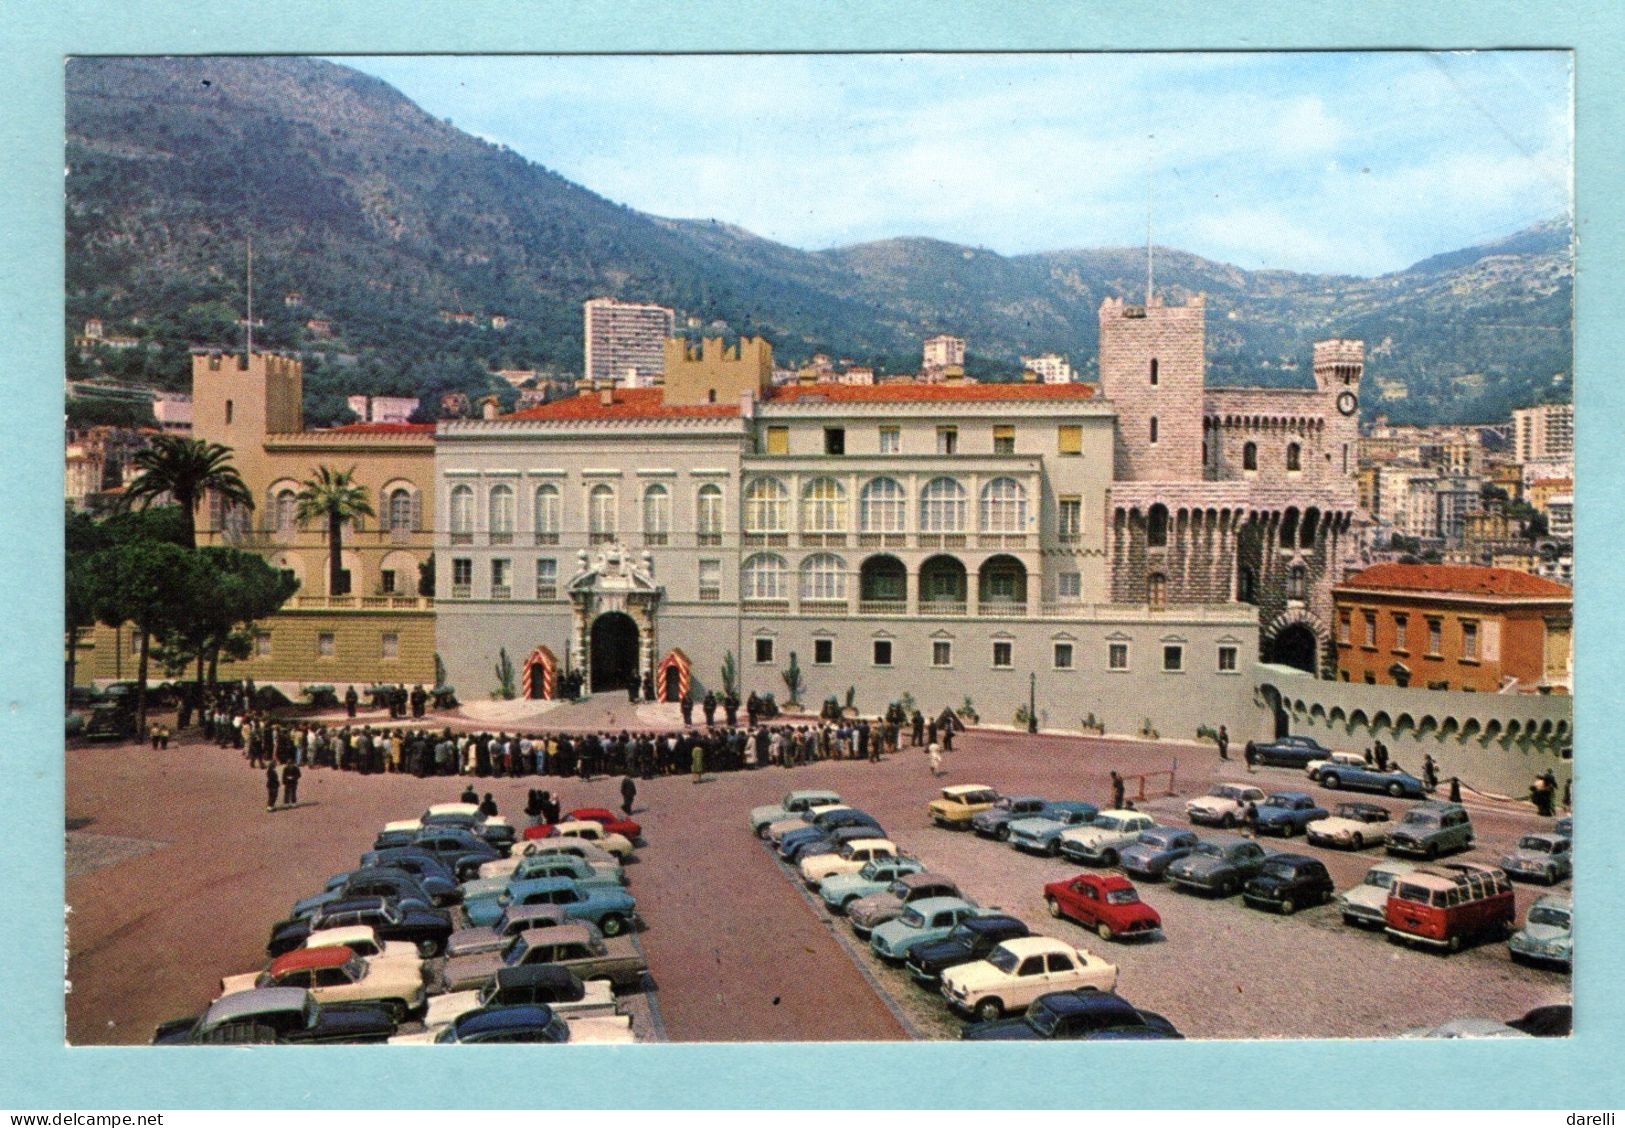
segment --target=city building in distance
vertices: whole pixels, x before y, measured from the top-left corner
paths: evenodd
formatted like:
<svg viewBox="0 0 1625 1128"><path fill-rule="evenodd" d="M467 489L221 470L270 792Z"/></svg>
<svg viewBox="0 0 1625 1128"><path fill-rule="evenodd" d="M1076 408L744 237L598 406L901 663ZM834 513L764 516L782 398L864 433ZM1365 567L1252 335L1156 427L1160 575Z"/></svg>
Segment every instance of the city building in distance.
<svg viewBox="0 0 1625 1128"><path fill-rule="evenodd" d="M663 370L666 340L674 333L675 314L672 309L652 303L625 302L609 297L599 297L584 302L584 374L588 379L616 381L628 387L647 387Z"/></svg>

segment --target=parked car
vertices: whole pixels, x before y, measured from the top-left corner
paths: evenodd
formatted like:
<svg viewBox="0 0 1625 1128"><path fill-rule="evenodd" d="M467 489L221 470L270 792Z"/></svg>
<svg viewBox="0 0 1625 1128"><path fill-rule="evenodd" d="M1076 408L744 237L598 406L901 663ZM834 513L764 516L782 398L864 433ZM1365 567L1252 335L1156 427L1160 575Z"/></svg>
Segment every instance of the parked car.
<svg viewBox="0 0 1625 1128"><path fill-rule="evenodd" d="M1397 1038L1520 1038L1534 1036L1511 1025L1486 1017L1460 1017L1437 1025L1412 1028L1398 1033Z"/></svg>
<svg viewBox="0 0 1625 1128"><path fill-rule="evenodd" d="M865 816L864 820L820 832L814 836L797 839L783 859L792 866L799 866L801 859L818 854L835 853L846 843L855 840L885 837L886 831L874 820Z"/></svg>
<svg viewBox="0 0 1625 1128"><path fill-rule="evenodd" d="M913 858L891 857L872 860L856 873L840 873L824 879L819 885L820 897L832 911L845 912L851 904L867 896L883 892L897 879L907 875L924 871L924 864Z"/></svg>
<svg viewBox="0 0 1625 1128"><path fill-rule="evenodd" d="M1003 941L984 959L950 968L942 974L941 993L952 1009L987 1022L1024 1010L1039 997L1050 992L1083 989L1114 991L1118 976L1118 967L1086 951L1049 937L1031 936Z"/></svg>
<svg viewBox="0 0 1625 1128"><path fill-rule="evenodd" d="M1174 862L1168 867L1167 876L1174 884L1222 896L1229 896L1239 891L1245 882L1261 870L1269 854L1253 840L1228 836L1217 836L1201 840L1191 854Z"/></svg>
<svg viewBox="0 0 1625 1128"><path fill-rule="evenodd" d="M1308 827L1318 820L1328 818L1329 812L1315 802L1311 796L1302 792L1286 791L1269 794L1263 803L1256 807L1256 832L1261 833L1278 833L1285 837L1305 832Z"/></svg>
<svg viewBox="0 0 1625 1128"><path fill-rule="evenodd" d="M499 969L494 979L481 989L439 995L431 999L423 1021L430 1035L465 1013L480 1008L544 1003L568 1021L578 1018L616 1016L618 1007L611 985L604 981L585 983L572 971L551 963Z"/></svg>
<svg viewBox="0 0 1625 1128"><path fill-rule="evenodd" d="M1358 765L1328 764L1319 771L1318 782L1325 788L1334 790L1339 788L1376 793L1383 793L1396 798L1407 797L1419 799L1427 797L1427 790L1422 780L1392 765L1382 771L1373 766Z"/></svg>
<svg viewBox="0 0 1625 1128"><path fill-rule="evenodd" d="M298 1044L346 1044L386 1042L397 1027L388 1010L381 1005L352 1003L323 1006L306 990L295 988L271 988L240 992L217 999L201 1015L164 1022L155 1030L152 1045L220 1044L236 1040L220 1036L234 1031L248 1035L240 1041Z"/></svg>
<svg viewBox="0 0 1625 1128"><path fill-rule="evenodd" d="M769 824L798 817L810 807L838 804L841 798L837 792L821 789L789 791L778 805L759 806L750 811L748 819L752 832L759 837L765 837Z"/></svg>
<svg viewBox="0 0 1625 1128"><path fill-rule="evenodd" d="M1306 767L1306 773L1311 780L1318 781L1322 770L1329 766L1335 769L1346 768L1363 768L1367 766L1367 762L1362 754L1353 752L1333 751L1328 758L1311 761Z"/></svg>
<svg viewBox="0 0 1625 1128"><path fill-rule="evenodd" d="M1115 993L1084 989L1048 993L1037 998L1022 1016L967 1025L962 1032L962 1038L968 1040L1047 1040L1178 1039L1182 1037L1171 1023L1161 1015L1134 1007Z"/></svg>
<svg viewBox="0 0 1625 1128"><path fill-rule="evenodd" d="M971 819L971 829L979 836L1005 841L1008 837L1008 825L1013 820L1034 816L1040 813L1047 802L1040 796L1003 796L991 807L978 812Z"/></svg>
<svg viewBox="0 0 1625 1128"><path fill-rule="evenodd" d="M1572 839L1555 833L1535 833L1521 836L1513 850L1501 858L1500 865L1511 877L1524 877L1543 881L1550 886L1572 875Z"/></svg>
<svg viewBox="0 0 1625 1128"><path fill-rule="evenodd" d="M382 1005L397 1024L422 1009L427 1001L420 959L363 958L343 947L300 948L275 959L265 972L222 979L222 996L246 990L285 987L309 989L319 1003L370 1002Z"/></svg>
<svg viewBox="0 0 1625 1128"><path fill-rule="evenodd" d="M1457 863L1436 867L1421 867L1397 880L1390 889L1386 909L1386 931L1393 940L1403 943L1416 942L1458 952L1464 942L1486 933L1508 936L1515 918L1515 900L1510 880L1500 868L1466 863Z"/></svg>
<svg viewBox="0 0 1625 1128"><path fill-rule="evenodd" d="M1554 824L1554 831L1561 836L1572 840L1573 832L1573 817L1571 815L1558 818Z"/></svg>
<svg viewBox="0 0 1625 1128"><path fill-rule="evenodd" d="M526 880L550 877L569 878L584 888L621 889L628 884L624 872L619 866L597 866L574 854L562 853L541 853L519 857L511 873L464 883L462 888L465 899L490 887L484 883Z"/></svg>
<svg viewBox="0 0 1625 1128"><path fill-rule="evenodd" d="M588 807L575 809L567 813L565 817L566 821L591 821L599 823L608 832L621 835L636 845L641 844L643 837L643 829L640 823L624 815L607 808Z"/></svg>
<svg viewBox="0 0 1625 1128"><path fill-rule="evenodd" d="M896 846L889 838L857 838L845 843L834 853L804 855L798 866L803 882L810 887L816 887L826 878L840 874L859 872L869 861L894 857L899 853Z"/></svg>
<svg viewBox="0 0 1625 1128"><path fill-rule="evenodd" d="M492 845L505 852L513 845L516 839L515 829L506 817L498 816L488 816L481 811L478 804L456 802L431 805L417 821L423 827L446 826L466 829L484 839Z"/></svg>
<svg viewBox="0 0 1625 1128"><path fill-rule="evenodd" d="M302 947L309 949L324 947L342 947L362 957L408 960L421 964L423 957L416 945L402 941L381 940L370 926L352 926L326 929L309 933Z"/></svg>
<svg viewBox="0 0 1625 1128"><path fill-rule="evenodd" d="M532 929L554 927L564 923L569 919L563 906L551 904L506 906L497 920L490 926L463 928L452 933L446 944L445 954L450 958L502 949L514 936Z"/></svg>
<svg viewBox="0 0 1625 1128"><path fill-rule="evenodd" d="M566 1021L544 1005L523 1005L511 1007L497 1007L470 1011L440 1030L433 1039L436 1044L504 1044L527 1043L562 1044L570 1041L570 1029Z"/></svg>
<svg viewBox="0 0 1625 1128"><path fill-rule="evenodd" d="M376 868L397 869L416 877L422 882L431 877L449 882L454 886L458 884L458 878L451 868L434 855L407 846L369 850L360 857L360 868Z"/></svg>
<svg viewBox="0 0 1625 1128"><path fill-rule="evenodd" d="M1459 804L1429 801L1413 806L1389 833L1386 848L1390 854L1420 856L1432 859L1447 851L1468 849L1475 838L1467 810Z"/></svg>
<svg viewBox="0 0 1625 1128"><path fill-rule="evenodd" d="M448 865L459 878L475 875L481 864L502 858L502 851L469 831L453 827L425 827L417 832L410 842L413 847L436 856Z"/></svg>
<svg viewBox="0 0 1625 1128"><path fill-rule="evenodd" d="M1164 877L1168 866L1174 861L1189 854L1196 846L1199 837L1192 831L1184 828L1156 826L1141 832L1133 843L1122 848L1119 855L1119 865L1127 873L1136 878L1160 880Z"/></svg>
<svg viewBox="0 0 1625 1128"><path fill-rule="evenodd" d="M950 829L964 829L970 826L972 820L977 813L991 809L1000 798L999 792L989 786L977 784L952 785L942 789L939 796L928 804L928 817L934 825Z"/></svg>
<svg viewBox="0 0 1625 1128"><path fill-rule="evenodd" d="M629 937L620 937L606 940L591 923L577 921L551 928L534 929L514 937L503 950L447 959L440 975L448 992L483 988L503 967L519 967L540 964L556 964L571 971L586 982L604 978L620 989L640 986L648 966Z"/></svg>
<svg viewBox="0 0 1625 1128"><path fill-rule="evenodd" d="M323 905L308 917L288 919L274 924L266 952L272 959L302 946L311 933L330 928L364 925L371 927L379 938L388 941L403 941L415 944L426 959L439 953L453 930L451 918L447 911L375 897L366 897Z"/></svg>
<svg viewBox="0 0 1625 1128"><path fill-rule="evenodd" d="M1414 871L1417 867L1411 863L1389 859L1379 862L1370 868L1361 882L1340 894L1338 901L1344 923L1353 926L1386 928L1386 908L1389 892L1395 880Z"/></svg>
<svg viewBox="0 0 1625 1128"><path fill-rule="evenodd" d="M867 813L852 807L830 808L818 814L806 824L781 834L776 841L780 858L787 861L795 861L803 845L828 838L832 831L844 828L859 826L873 828L880 836L884 833L876 819Z"/></svg>
<svg viewBox="0 0 1625 1128"><path fill-rule="evenodd" d="M1206 794L1186 802L1186 816L1193 824L1221 826L1228 829L1242 822L1248 804L1261 804L1265 799L1265 792L1256 786L1234 783L1219 783L1212 786Z"/></svg>
<svg viewBox="0 0 1625 1128"><path fill-rule="evenodd" d="M622 865L618 859L593 842L575 836L565 836L525 842L516 848L515 855L481 864L477 872L479 879L513 874L520 866L523 859L560 854L574 856L585 860L601 874L613 874L621 885L627 884Z"/></svg>
<svg viewBox="0 0 1625 1128"><path fill-rule="evenodd" d="M1285 735L1270 741L1255 742L1249 740L1244 749L1245 760L1250 765L1286 766L1303 769L1313 760L1330 758L1332 752L1311 737L1296 735Z"/></svg>
<svg viewBox="0 0 1625 1128"><path fill-rule="evenodd" d="M1088 823L1065 830L1059 834L1059 853L1073 861L1110 867L1117 864L1121 850L1133 844L1141 833L1156 825L1150 815L1133 810L1121 809L1101 811Z"/></svg>
<svg viewBox="0 0 1625 1128"><path fill-rule="evenodd" d="M1100 810L1093 804L1076 801L1057 801L1049 804L1038 815L1013 821L1007 827L1009 844L1016 849L1037 854L1058 855L1060 850L1060 836L1066 830L1092 823Z"/></svg>
<svg viewBox="0 0 1625 1128"><path fill-rule="evenodd" d="M1315 821L1307 827L1307 837L1310 843L1319 846L1360 850L1369 845L1380 845L1386 842L1388 831L1392 825L1390 809L1368 802L1345 802L1338 804L1329 817Z"/></svg>
<svg viewBox="0 0 1625 1128"><path fill-rule="evenodd" d="M1259 873L1246 882L1242 890L1244 902L1250 905L1274 909L1285 915L1291 915L1301 908L1330 902L1335 892L1334 883L1324 863L1318 859L1298 854L1274 854L1267 859Z"/></svg>
<svg viewBox="0 0 1625 1128"><path fill-rule="evenodd" d="M549 877L510 883L507 890L492 900L481 899L464 905L469 927L493 926L509 906L553 904L563 908L571 919L591 921L607 937L615 937L637 925L634 896L620 889L579 887L568 878Z"/></svg>
<svg viewBox="0 0 1625 1128"><path fill-rule="evenodd" d="M957 899L961 895L956 883L945 875L921 871L898 878L882 892L866 896L848 904L847 914L854 932L861 938L868 938L874 929L885 922L896 919L908 904L932 898L948 897Z"/></svg>
<svg viewBox="0 0 1625 1128"><path fill-rule="evenodd" d="M1573 903L1570 897L1547 893L1537 899L1529 910L1523 927L1508 937L1509 954L1514 961L1550 962L1571 968L1573 949Z"/></svg>
<svg viewBox="0 0 1625 1128"><path fill-rule="evenodd" d="M786 834L814 825L819 817L836 812L855 809L851 805L837 801L832 803L810 805L798 814L769 824L763 836L777 848Z"/></svg>
<svg viewBox="0 0 1625 1128"><path fill-rule="evenodd" d="M626 836L610 830L598 821L589 819L566 819L554 824L543 824L527 828L524 833L526 841L556 837L576 837L592 842L624 862L634 851L633 841Z"/></svg>
<svg viewBox="0 0 1625 1128"><path fill-rule="evenodd" d="M966 918L941 940L913 946L906 962L907 971L917 983L933 987L948 968L983 958L1003 941L1030 935L1029 927L1017 918L1000 914Z"/></svg>
<svg viewBox="0 0 1625 1128"><path fill-rule="evenodd" d="M380 829L373 843L373 851L410 847L424 828L420 820L415 819L389 821Z"/></svg>
<svg viewBox="0 0 1625 1128"><path fill-rule="evenodd" d="M972 902L955 897L934 897L915 901L905 906L900 915L875 927L870 936L870 948L883 960L900 963L905 960L914 946L944 938L963 920L982 913Z"/></svg>
<svg viewBox="0 0 1625 1128"><path fill-rule="evenodd" d="M432 893L412 875L400 870L379 868L358 870L332 877L323 892L302 899L294 904L289 916L308 916L320 906L337 901L372 896L383 897L435 907L444 907L461 893L455 884L448 887L439 883Z"/></svg>
<svg viewBox="0 0 1625 1128"><path fill-rule="evenodd" d="M1157 911L1141 901L1132 883L1120 875L1084 873L1065 880L1049 883L1044 888L1046 904L1051 917L1069 918L1094 931L1104 940L1130 936L1148 936L1162 929L1162 921Z"/></svg>

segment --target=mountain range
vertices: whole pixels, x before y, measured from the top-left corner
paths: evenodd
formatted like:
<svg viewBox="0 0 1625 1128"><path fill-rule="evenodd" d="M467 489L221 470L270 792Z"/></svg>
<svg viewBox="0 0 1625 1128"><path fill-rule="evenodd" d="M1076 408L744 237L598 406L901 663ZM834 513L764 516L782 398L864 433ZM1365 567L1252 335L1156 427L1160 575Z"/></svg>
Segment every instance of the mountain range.
<svg viewBox="0 0 1625 1128"><path fill-rule="evenodd" d="M1011 256L931 239L899 238L821 251L801 251L718 221L654 217L613 202L517 154L429 115L383 81L334 63L297 57L76 58L67 65L67 334L71 339L91 317L151 348L69 352L69 374L97 373L184 389L189 346L233 347L241 341L247 241L254 246L256 344L307 355L307 413L320 422L343 416L339 392L421 393L492 388L496 367L570 373L581 368L582 300L602 294L668 304L705 325L769 337L784 364L822 352L899 371L917 366L921 340L941 331L967 337L973 374L1013 379L1022 354L1063 352L1087 378L1093 371L1100 300L1143 294L1146 248L1077 249ZM1369 347L1366 410L1413 422L1495 421L1520 404L1570 398L1572 354L1572 227L1555 218L1498 241L1446 253L1376 278L1243 269L1166 247L1154 249L1157 289L1170 303L1206 293L1210 384L1304 385L1311 342L1326 336L1362 337Z"/></svg>

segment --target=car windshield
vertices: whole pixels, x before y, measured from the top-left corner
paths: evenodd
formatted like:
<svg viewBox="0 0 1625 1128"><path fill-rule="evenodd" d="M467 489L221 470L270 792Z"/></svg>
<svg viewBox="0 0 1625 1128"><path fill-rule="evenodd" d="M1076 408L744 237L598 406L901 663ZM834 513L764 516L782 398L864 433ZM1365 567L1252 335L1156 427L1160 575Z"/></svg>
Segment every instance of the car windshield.
<svg viewBox="0 0 1625 1128"><path fill-rule="evenodd" d="M1528 913L1527 924L1538 924L1566 928L1571 925L1571 916L1570 911L1553 905L1535 905Z"/></svg>
<svg viewBox="0 0 1625 1128"><path fill-rule="evenodd" d="M482 1007L491 1005L495 1002L500 989L497 980L494 978L480 990L478 997L478 1005Z"/></svg>
<svg viewBox="0 0 1625 1128"><path fill-rule="evenodd" d="M1425 828L1437 828L1440 824L1439 815L1429 812L1413 810L1407 813L1403 821L1406 825Z"/></svg>
<svg viewBox="0 0 1625 1128"><path fill-rule="evenodd" d="M607 948L601 938L594 936L589 938L588 949L595 956L602 956L607 954Z"/></svg>
<svg viewBox="0 0 1625 1128"><path fill-rule="evenodd" d="M1546 840L1536 836L1524 836L1518 843L1519 850L1528 852L1543 853L1551 853L1551 844Z"/></svg>
<svg viewBox="0 0 1625 1128"><path fill-rule="evenodd" d="M519 966L522 962L525 954L529 946L522 934L511 940L503 952L503 963L507 966Z"/></svg>
<svg viewBox="0 0 1625 1128"><path fill-rule="evenodd" d="M989 791L968 793L960 797L960 802L967 804L990 804L996 802L999 797L995 792Z"/></svg>
<svg viewBox="0 0 1625 1128"><path fill-rule="evenodd" d="M344 964L344 969L348 977L352 980L358 980L365 976L367 967L365 959L358 954L353 956Z"/></svg>
<svg viewBox="0 0 1625 1128"><path fill-rule="evenodd" d="M1047 1038L1053 1034L1059 1021L1059 1016L1045 1004L1040 1001L1033 1004L1029 1009L1027 1019L1030 1026L1041 1035Z"/></svg>
<svg viewBox="0 0 1625 1128"><path fill-rule="evenodd" d="M866 863L860 871L860 876L866 879L873 880L877 879L886 868L877 860L872 860Z"/></svg>
<svg viewBox="0 0 1625 1128"><path fill-rule="evenodd" d="M454 1026L449 1025L444 1028L436 1035L434 1040L435 1044L455 1044L457 1041L456 1032Z"/></svg>
<svg viewBox="0 0 1625 1128"><path fill-rule="evenodd" d="M569 1038L569 1031L566 1021L561 1017L555 1014L546 1027L547 1040L559 1043L567 1042Z"/></svg>
<svg viewBox="0 0 1625 1128"><path fill-rule="evenodd" d="M913 929L923 928L925 924L924 916L916 910L911 909L904 912L899 919L901 924L905 927Z"/></svg>
<svg viewBox="0 0 1625 1128"><path fill-rule="evenodd" d="M1093 823L1095 827L1108 831L1116 831L1123 829L1123 822L1117 818L1112 816L1102 816L1095 819Z"/></svg>
<svg viewBox="0 0 1625 1128"><path fill-rule="evenodd" d="M1241 789L1237 787L1229 785L1216 785L1209 790L1208 796L1232 799L1239 799L1241 795Z"/></svg>
<svg viewBox="0 0 1625 1128"><path fill-rule="evenodd" d="M896 880L887 889L888 893L900 899L906 897L909 888L907 884L901 880Z"/></svg>
<svg viewBox="0 0 1625 1128"><path fill-rule="evenodd" d="M1296 874L1294 867L1289 864L1281 863L1268 863L1264 867L1261 874L1283 880L1291 880Z"/></svg>
<svg viewBox="0 0 1625 1128"><path fill-rule="evenodd" d="M988 963L1005 974L1013 974L1019 961L1017 954L1007 948L1000 946L993 951L987 958Z"/></svg>
<svg viewBox="0 0 1625 1128"><path fill-rule="evenodd" d="M1106 899L1109 904L1126 904L1137 903L1139 899L1136 890L1131 888L1108 891Z"/></svg>
<svg viewBox="0 0 1625 1128"><path fill-rule="evenodd" d="M1296 802L1295 797L1287 795L1283 793L1270 794L1266 800L1266 805L1281 807L1291 807Z"/></svg>
<svg viewBox="0 0 1625 1128"><path fill-rule="evenodd" d="M1194 849L1194 854L1221 859L1225 857L1225 849L1222 844L1209 842L1200 842Z"/></svg>
<svg viewBox="0 0 1625 1128"><path fill-rule="evenodd" d="M1383 889L1387 889L1391 887L1397 875L1389 871L1380 869L1372 869L1366 875L1363 884Z"/></svg>

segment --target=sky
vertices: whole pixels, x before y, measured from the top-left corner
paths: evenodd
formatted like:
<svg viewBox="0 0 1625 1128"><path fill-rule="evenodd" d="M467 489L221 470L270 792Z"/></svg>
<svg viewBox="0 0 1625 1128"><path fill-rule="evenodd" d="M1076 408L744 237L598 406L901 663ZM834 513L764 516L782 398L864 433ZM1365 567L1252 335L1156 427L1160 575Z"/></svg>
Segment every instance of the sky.
<svg viewBox="0 0 1625 1128"><path fill-rule="evenodd" d="M892 237L925 236L1009 254L1146 243L1148 210L1156 243L1248 268L1374 275L1403 268L1429 255L1489 241L1572 210L1571 56L1560 51L1472 52L857 55L345 57L334 60L385 79L428 112L535 161L609 199L655 215L719 220L800 249L815 250Z"/></svg>

